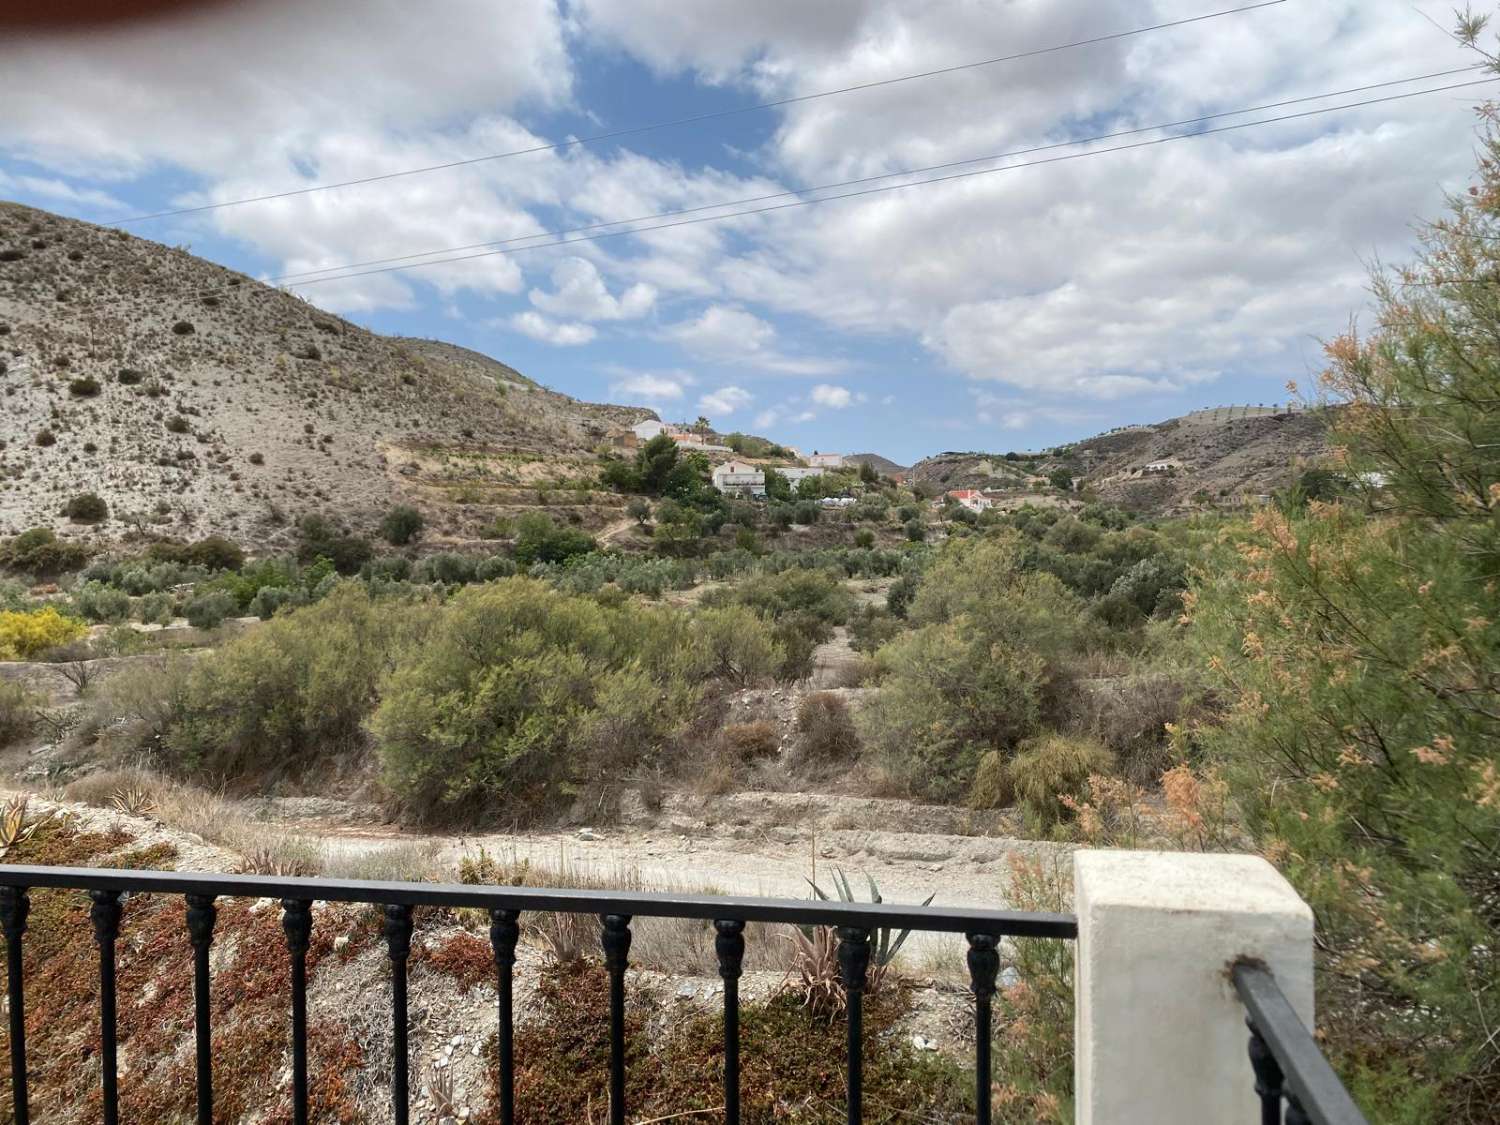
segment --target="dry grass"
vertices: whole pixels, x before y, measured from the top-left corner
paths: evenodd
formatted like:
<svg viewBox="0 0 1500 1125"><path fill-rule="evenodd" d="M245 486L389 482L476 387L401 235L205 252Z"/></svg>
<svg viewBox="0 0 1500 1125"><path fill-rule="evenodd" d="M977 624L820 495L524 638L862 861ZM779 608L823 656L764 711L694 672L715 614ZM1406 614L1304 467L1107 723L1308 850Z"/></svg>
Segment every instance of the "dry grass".
<svg viewBox="0 0 1500 1125"><path fill-rule="evenodd" d="M483 850L461 859L460 881L480 885L550 887L630 893L671 892L716 895L724 893L720 889L700 884L672 886L647 881L638 869L624 868L605 874L580 869L564 855L553 865L515 857L499 858ZM698 919L640 917L632 922L631 964L671 973L711 976L717 972L712 924ZM522 914L523 933L543 947L560 963L571 963L600 953L600 923L594 914L545 912ZM790 967L788 939L777 927L752 924L746 927L745 969L785 971Z"/></svg>

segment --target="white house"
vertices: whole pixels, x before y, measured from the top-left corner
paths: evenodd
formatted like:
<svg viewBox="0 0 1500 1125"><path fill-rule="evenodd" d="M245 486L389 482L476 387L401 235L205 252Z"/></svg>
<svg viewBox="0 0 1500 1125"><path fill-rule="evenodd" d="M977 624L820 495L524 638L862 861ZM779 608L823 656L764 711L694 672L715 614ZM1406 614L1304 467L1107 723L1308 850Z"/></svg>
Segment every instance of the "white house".
<svg viewBox="0 0 1500 1125"><path fill-rule="evenodd" d="M1166 473L1180 467L1177 461L1171 460L1162 460L1160 461L1154 461L1145 465L1142 471L1149 474Z"/></svg>
<svg viewBox="0 0 1500 1125"><path fill-rule="evenodd" d="M784 467L775 470L795 488L802 480L823 475L824 469L817 467Z"/></svg>
<svg viewBox="0 0 1500 1125"><path fill-rule="evenodd" d="M968 489L952 490L947 493L947 498L976 513L988 510L992 507L991 499L978 490Z"/></svg>
<svg viewBox="0 0 1500 1125"><path fill-rule="evenodd" d="M815 451L812 455L806 458L808 465L823 468L843 468L844 460L843 454L831 453L820 453Z"/></svg>
<svg viewBox="0 0 1500 1125"><path fill-rule="evenodd" d="M632 431L640 442L646 442L670 429L666 424L658 420L650 419L638 423L632 427Z"/></svg>
<svg viewBox="0 0 1500 1125"><path fill-rule="evenodd" d="M765 496L765 475L759 468L743 462L731 460L715 467L712 471L711 477L714 485L721 493L728 494Z"/></svg>

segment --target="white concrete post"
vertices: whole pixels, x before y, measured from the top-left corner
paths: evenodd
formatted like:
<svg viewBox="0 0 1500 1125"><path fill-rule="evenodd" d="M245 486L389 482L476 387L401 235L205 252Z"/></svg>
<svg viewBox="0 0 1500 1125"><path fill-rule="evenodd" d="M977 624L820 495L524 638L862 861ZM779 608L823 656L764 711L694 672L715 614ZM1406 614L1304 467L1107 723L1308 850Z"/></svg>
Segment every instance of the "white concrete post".
<svg viewBox="0 0 1500 1125"><path fill-rule="evenodd" d="M1246 1014L1229 980L1228 967L1238 957L1255 957L1269 965L1286 997L1310 1029L1313 1025L1313 917L1310 909L1271 864L1257 856L1101 850L1075 852L1075 906L1079 928L1076 969L1075 1061L1076 1121L1083 1125L1255 1125L1260 1119L1247 1050Z"/></svg>

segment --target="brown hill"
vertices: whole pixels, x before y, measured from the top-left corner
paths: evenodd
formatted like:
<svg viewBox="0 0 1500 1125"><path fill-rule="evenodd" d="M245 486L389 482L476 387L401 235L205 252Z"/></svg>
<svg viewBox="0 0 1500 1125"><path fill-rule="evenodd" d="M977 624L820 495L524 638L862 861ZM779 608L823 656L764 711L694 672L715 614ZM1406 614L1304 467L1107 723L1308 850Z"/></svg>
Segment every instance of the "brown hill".
<svg viewBox="0 0 1500 1125"><path fill-rule="evenodd" d="M1208 504L1229 506L1286 486L1302 468L1327 456L1327 414L1323 411L1279 411L1238 407L1204 410L1156 424L1124 427L1040 454L946 453L922 460L912 469L911 479L933 491L964 488L1034 490L1044 485L1050 474L1061 467L1103 500L1137 511L1161 514Z"/></svg>
<svg viewBox="0 0 1500 1125"><path fill-rule="evenodd" d="M904 473L908 471L906 467L881 455L872 453L847 454L844 459L846 463L855 465L868 464L878 473L884 475L889 475L893 473Z"/></svg>
<svg viewBox="0 0 1500 1125"><path fill-rule="evenodd" d="M436 532L463 539L500 514L537 503L536 489L567 480L575 505L588 509L595 498L584 487L595 449L613 430L654 415L646 409L586 404L545 389L501 362L453 344L379 336L251 278L158 243L16 204L0 206L0 535L37 525L66 526L59 512L70 496L93 491L109 504L110 519L72 534L111 539L139 529L192 537L218 531L260 548L282 537L289 520L318 509L367 528L396 501L417 502ZM596 511L582 522L605 522Z"/></svg>

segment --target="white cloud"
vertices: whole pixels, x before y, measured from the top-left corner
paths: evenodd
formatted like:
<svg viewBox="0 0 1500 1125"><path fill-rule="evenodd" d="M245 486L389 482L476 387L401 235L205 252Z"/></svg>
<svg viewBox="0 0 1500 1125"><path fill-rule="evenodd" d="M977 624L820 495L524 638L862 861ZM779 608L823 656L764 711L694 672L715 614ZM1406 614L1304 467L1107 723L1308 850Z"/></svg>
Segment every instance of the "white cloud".
<svg viewBox="0 0 1500 1125"><path fill-rule="evenodd" d="M0 168L0 190L13 191L23 190L61 203L118 212L127 210L127 204L105 191L78 187L58 178L21 175L10 175Z"/></svg>
<svg viewBox="0 0 1500 1125"><path fill-rule="evenodd" d="M1042 394L1107 399L1183 388L1232 374L1281 375L1307 340L1332 332L1368 300L1362 260L1405 256L1412 216L1440 211L1443 192L1463 184L1472 161L1472 90L1370 106L1317 118L778 213L754 229L751 245L713 260L705 274L721 286L718 304L807 317L867 339L914 337L961 375ZM1028 60L789 106L761 158L765 167L798 186L940 162L1454 67L1468 60L1411 7L1331 0L1315 6L1284 6ZM1083 7L1017 0L999 20L985 5L917 6L894 0L846 0L828 4L703 2L664 21L641 16L639 0L582 0L581 27L665 73L690 72L759 97L789 97L1190 15L1170 0L1145 5L1111 0ZM640 0L659 15L671 0Z"/></svg>
<svg viewBox="0 0 1500 1125"><path fill-rule="evenodd" d="M657 292L654 286L643 282L633 284L616 297L610 293L594 263L585 258L569 257L558 263L552 270L553 292L536 289L530 291L529 298L532 304L544 312L586 321L636 319L648 313L655 303Z"/></svg>
<svg viewBox="0 0 1500 1125"><path fill-rule="evenodd" d="M112 24L84 35L10 35L0 46L0 143L12 153L69 170L101 170L114 175L134 174L162 161L214 176L267 159L279 169L284 158L376 126L396 136L431 129L482 107L490 112L562 103L571 93L572 71L556 6L549 0L510 0L500 20L488 0L455 0L417 12L401 0L370 0L357 6L304 4L298 0L262 0L256 4L212 5L183 16ZM374 152L364 172L386 171ZM442 81L434 81L425 60L441 66ZM257 185L262 192L282 186L268 178Z"/></svg>
<svg viewBox="0 0 1500 1125"><path fill-rule="evenodd" d="M777 346L777 331L771 323L739 307L711 303L697 318L670 325L663 333L664 338L677 343L693 354L700 357L781 374L815 376L843 370L843 362L784 354Z"/></svg>
<svg viewBox="0 0 1500 1125"><path fill-rule="evenodd" d="M820 384L813 387L810 396L813 402L820 405L836 409L841 409L850 405L854 400L854 394L845 387L826 384Z"/></svg>
<svg viewBox="0 0 1500 1125"><path fill-rule="evenodd" d="M526 311L513 316L510 322L512 327L527 336L557 346L576 346L589 343L596 337L596 331L592 326L582 323L554 322L534 311Z"/></svg>
<svg viewBox="0 0 1500 1125"><path fill-rule="evenodd" d="M625 376L611 384L611 393L639 398L661 400L678 400L684 396L684 387L696 381L687 374L666 374L638 373Z"/></svg>
<svg viewBox="0 0 1500 1125"><path fill-rule="evenodd" d="M711 417L733 414L747 406L753 401L753 395L738 386L731 385L720 388L701 397L698 404L700 411Z"/></svg>

